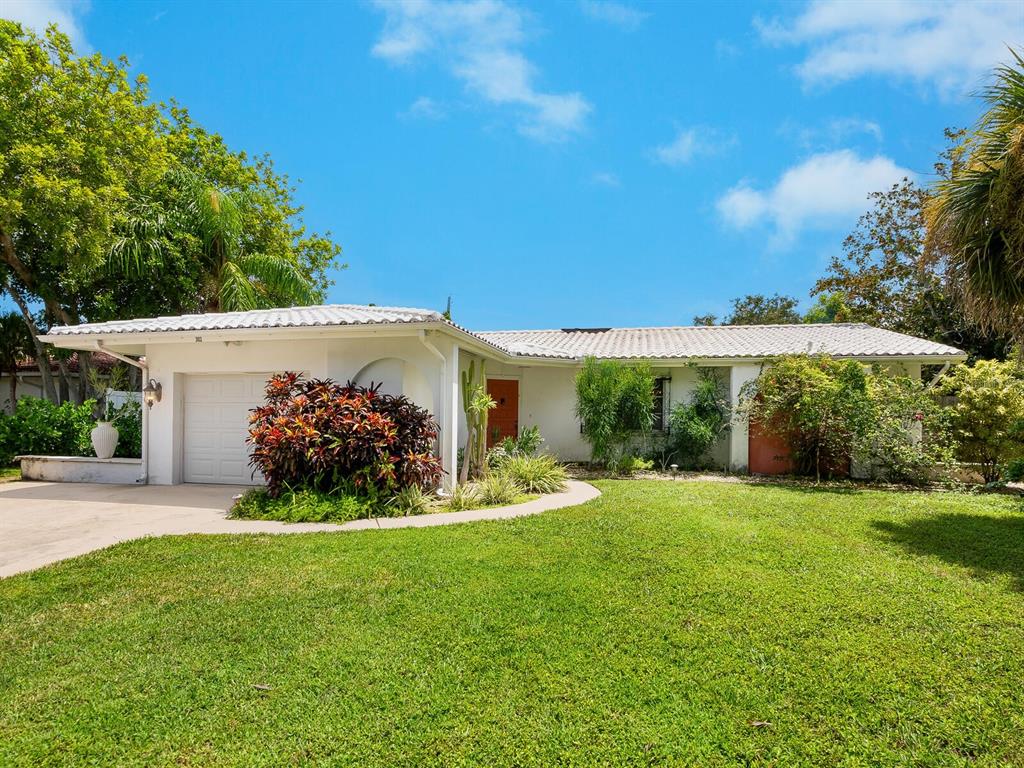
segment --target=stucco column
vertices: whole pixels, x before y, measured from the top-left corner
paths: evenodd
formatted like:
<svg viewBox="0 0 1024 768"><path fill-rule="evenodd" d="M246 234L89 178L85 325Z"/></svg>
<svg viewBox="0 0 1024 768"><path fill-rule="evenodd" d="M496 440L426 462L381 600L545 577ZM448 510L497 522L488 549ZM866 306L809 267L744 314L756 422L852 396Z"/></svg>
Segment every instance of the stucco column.
<svg viewBox="0 0 1024 768"><path fill-rule="evenodd" d="M458 344L452 344L451 352L446 366L447 390L443 395L448 398L445 416L446 423L443 429L442 439L443 455L442 461L446 474L443 479L443 486L445 490L451 491L457 483L458 451L458 416L460 409L460 377L459 348Z"/></svg>
<svg viewBox="0 0 1024 768"><path fill-rule="evenodd" d="M757 378L762 368L759 364L739 364L731 366L730 373L730 399L734 414L730 434L729 467L730 471L738 473L747 473L749 466L749 438L748 425L746 419L738 418L735 413L740 401L740 396L742 388L746 383Z"/></svg>

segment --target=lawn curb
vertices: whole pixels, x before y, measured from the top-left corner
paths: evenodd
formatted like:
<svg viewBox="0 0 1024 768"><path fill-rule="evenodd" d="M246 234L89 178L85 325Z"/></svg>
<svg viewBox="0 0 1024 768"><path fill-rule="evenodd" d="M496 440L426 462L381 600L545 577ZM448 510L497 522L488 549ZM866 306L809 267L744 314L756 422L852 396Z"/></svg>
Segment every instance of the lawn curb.
<svg viewBox="0 0 1024 768"><path fill-rule="evenodd" d="M601 492L595 487L586 482L569 480L565 491L547 495L516 505L392 518L377 518L353 521L332 526L339 530L363 530L425 527L491 520L509 519L537 514L584 503L600 496Z"/></svg>

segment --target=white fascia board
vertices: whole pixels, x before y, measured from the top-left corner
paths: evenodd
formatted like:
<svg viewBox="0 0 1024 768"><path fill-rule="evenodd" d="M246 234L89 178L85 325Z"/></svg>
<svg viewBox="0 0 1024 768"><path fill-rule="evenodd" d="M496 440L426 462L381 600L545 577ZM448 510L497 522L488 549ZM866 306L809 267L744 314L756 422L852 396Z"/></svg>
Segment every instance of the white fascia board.
<svg viewBox="0 0 1024 768"><path fill-rule="evenodd" d="M78 333L43 335L39 339L56 347L77 350L95 350L98 342L105 348L139 354L148 345L216 342L338 338L351 339L413 337L426 330L447 333L457 338L461 344L472 346L493 357L508 361L514 359L503 350L460 328L444 323L416 323L366 324L194 330L105 333Z"/></svg>

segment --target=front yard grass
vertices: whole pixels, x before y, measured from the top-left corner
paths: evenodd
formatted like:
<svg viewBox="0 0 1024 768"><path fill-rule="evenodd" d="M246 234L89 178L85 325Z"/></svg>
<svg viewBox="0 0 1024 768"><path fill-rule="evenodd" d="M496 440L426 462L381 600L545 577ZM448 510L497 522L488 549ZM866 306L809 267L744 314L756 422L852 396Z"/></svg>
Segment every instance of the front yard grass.
<svg viewBox="0 0 1024 768"><path fill-rule="evenodd" d="M523 519L435 528L329 534L164 537L124 544L0 583L0 765L571 765L616 764L777 765L1021 765L1024 760L1024 513L1017 498L660 481L600 481L604 496L587 504Z"/></svg>

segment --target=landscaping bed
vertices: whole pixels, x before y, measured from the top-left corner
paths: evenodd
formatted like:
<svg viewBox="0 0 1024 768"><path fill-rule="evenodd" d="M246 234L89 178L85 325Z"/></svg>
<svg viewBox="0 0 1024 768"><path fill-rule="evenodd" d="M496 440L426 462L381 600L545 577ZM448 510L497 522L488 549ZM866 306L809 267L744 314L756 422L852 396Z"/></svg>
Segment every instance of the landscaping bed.
<svg viewBox="0 0 1024 768"><path fill-rule="evenodd" d="M384 538L372 533L166 537L131 542L0 582L0 764L409 765L693 764L706 765L1008 765L1024 752L1024 515L1018 498L764 485L603 480L601 497L587 504L511 521L405 530Z"/></svg>

